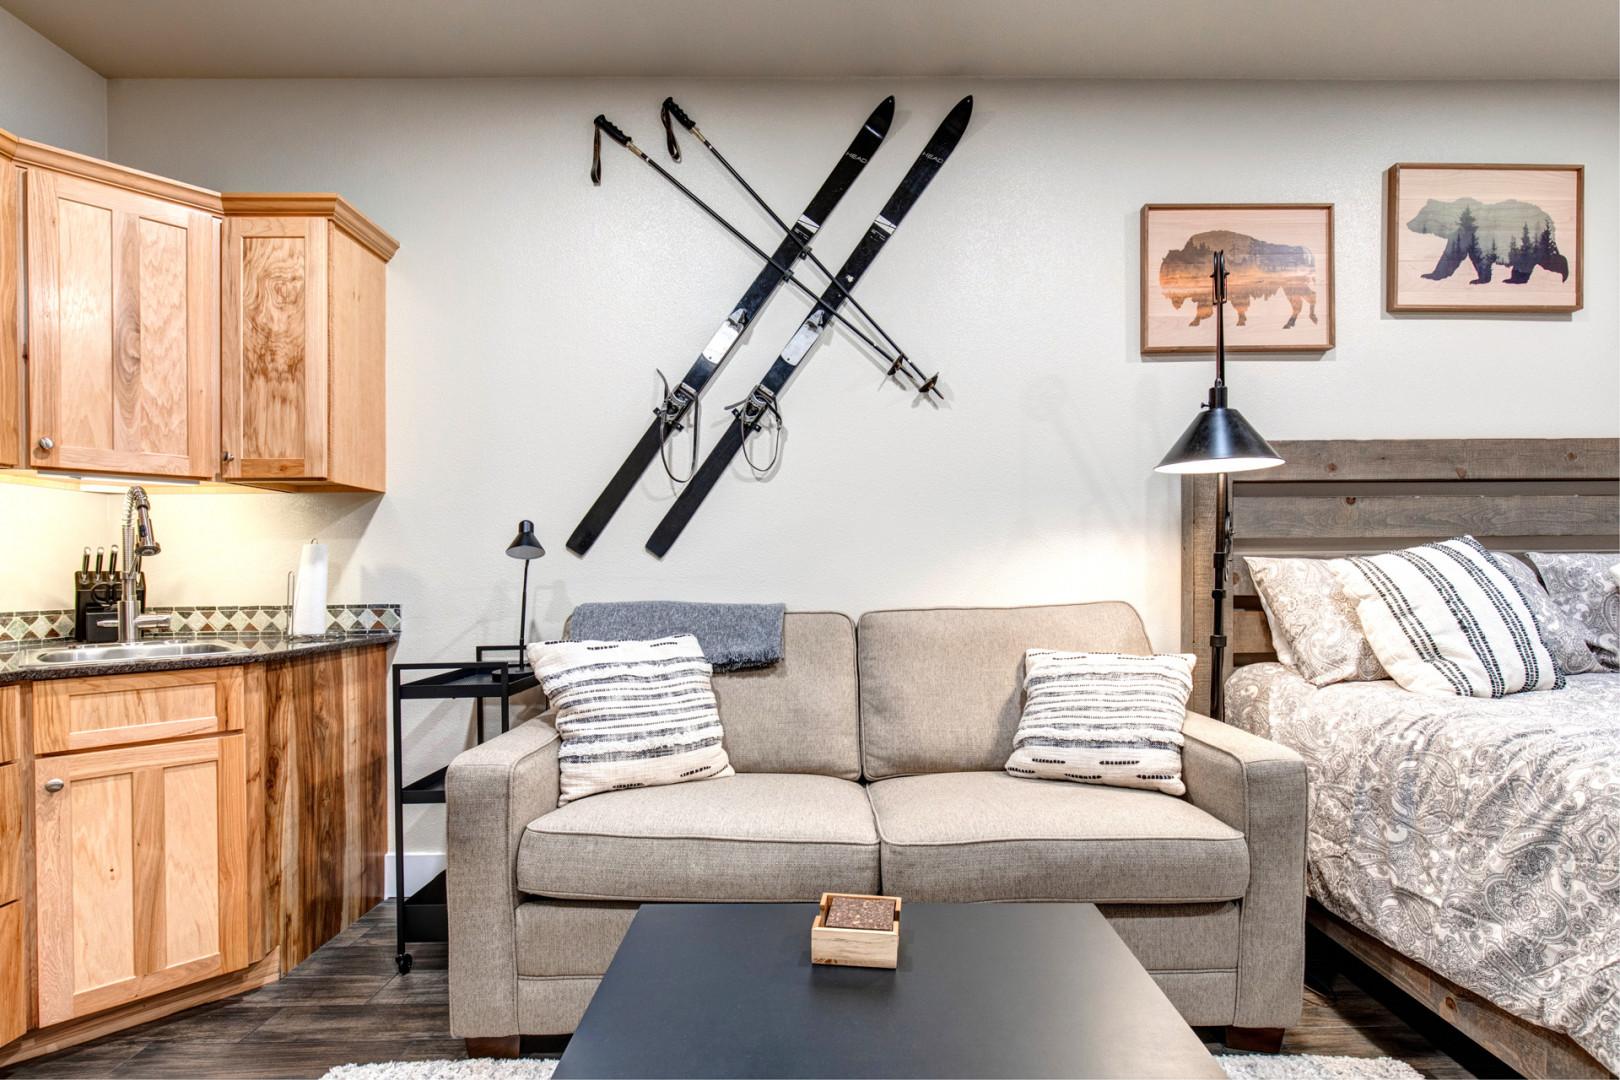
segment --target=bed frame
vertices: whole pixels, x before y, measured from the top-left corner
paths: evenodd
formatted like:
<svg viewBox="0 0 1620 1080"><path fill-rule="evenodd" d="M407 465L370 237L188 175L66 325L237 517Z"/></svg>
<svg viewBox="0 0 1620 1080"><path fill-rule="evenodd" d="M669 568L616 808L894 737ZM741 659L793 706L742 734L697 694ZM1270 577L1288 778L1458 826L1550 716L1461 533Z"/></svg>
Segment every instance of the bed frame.
<svg viewBox="0 0 1620 1080"><path fill-rule="evenodd" d="M1618 551L1620 543L1620 438L1472 439L1286 441L1273 444L1287 463L1275 469L1233 475L1231 487L1233 540L1227 620L1229 642L1223 679L1236 667L1277 658L1263 612L1242 555L1326 557L1388 550L1469 532L1492 550ZM1312 926L1525 1076L1607 1077L1612 1075L1567 1036L1527 1022L1449 981L1312 902L1308 915ZM1192 701L1207 701L1213 608L1215 477L1186 474L1182 486L1182 649L1199 655Z"/></svg>

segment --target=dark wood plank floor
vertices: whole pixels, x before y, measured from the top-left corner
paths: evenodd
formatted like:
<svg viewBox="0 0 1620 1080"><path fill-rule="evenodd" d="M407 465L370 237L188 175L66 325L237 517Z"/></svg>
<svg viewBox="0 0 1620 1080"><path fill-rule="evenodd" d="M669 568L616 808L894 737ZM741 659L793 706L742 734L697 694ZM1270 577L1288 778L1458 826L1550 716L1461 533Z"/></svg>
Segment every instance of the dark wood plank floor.
<svg viewBox="0 0 1620 1080"><path fill-rule="evenodd" d="M463 1057L463 1042L448 1035L447 977L445 945L413 945L414 969L407 977L395 974L393 906L385 903L320 949L282 980L244 995L210 1004L63 1052L0 1071L0 1077L173 1077L178 1076L311 1077L348 1062ZM1321 939L1311 939L1313 970L1326 987L1305 990L1304 1019L1289 1033L1283 1052L1402 1058L1426 1076L1449 1078L1513 1076L1510 1070L1470 1044L1415 1003ZM556 1054L556 1044L525 1045L525 1052Z"/></svg>

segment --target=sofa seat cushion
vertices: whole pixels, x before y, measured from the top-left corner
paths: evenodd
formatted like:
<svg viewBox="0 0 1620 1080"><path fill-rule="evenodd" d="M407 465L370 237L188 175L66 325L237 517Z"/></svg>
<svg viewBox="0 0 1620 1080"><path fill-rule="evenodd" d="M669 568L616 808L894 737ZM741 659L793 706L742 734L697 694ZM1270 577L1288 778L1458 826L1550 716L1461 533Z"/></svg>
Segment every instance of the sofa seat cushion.
<svg viewBox="0 0 1620 1080"><path fill-rule="evenodd" d="M874 782L869 789L881 842L883 891L913 901L959 902L1037 900L1155 903L1205 903L1242 898L1249 881L1249 860L1244 835L1184 799L1157 792L1079 784L1056 784L993 772L965 772L903 777Z"/></svg>
<svg viewBox="0 0 1620 1080"><path fill-rule="evenodd" d="M518 887L525 893L556 898L628 901L784 902L817 900L823 891L876 893L879 885L879 848L871 807L860 784L822 775L750 773L692 783L604 793L569 803L531 822L519 845L517 872Z"/></svg>

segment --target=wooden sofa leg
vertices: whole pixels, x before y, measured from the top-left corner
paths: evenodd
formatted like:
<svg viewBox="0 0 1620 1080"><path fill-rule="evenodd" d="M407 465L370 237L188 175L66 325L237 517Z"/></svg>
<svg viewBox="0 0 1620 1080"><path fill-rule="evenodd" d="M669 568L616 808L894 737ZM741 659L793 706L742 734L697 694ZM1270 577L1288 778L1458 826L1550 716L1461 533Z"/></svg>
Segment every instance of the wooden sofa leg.
<svg viewBox="0 0 1620 1080"><path fill-rule="evenodd" d="M513 1035L502 1037L471 1037L464 1039L468 1058L516 1058L520 1056L521 1035Z"/></svg>
<svg viewBox="0 0 1620 1080"><path fill-rule="evenodd" d="M1265 1053L1276 1053L1280 1051L1285 1033L1285 1029L1277 1028L1251 1028L1228 1026L1225 1031L1225 1044L1229 1049Z"/></svg>

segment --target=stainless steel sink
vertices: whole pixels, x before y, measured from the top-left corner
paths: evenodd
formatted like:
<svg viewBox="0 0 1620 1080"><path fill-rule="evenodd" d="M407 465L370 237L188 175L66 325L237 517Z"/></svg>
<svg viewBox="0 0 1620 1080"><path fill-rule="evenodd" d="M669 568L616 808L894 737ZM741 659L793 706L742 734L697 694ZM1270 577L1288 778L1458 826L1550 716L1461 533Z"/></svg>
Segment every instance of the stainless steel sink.
<svg viewBox="0 0 1620 1080"><path fill-rule="evenodd" d="M128 644L84 645L43 650L29 654L22 662L28 666L57 667L62 666L136 663L154 660L246 652L247 646L235 642L221 641L146 641Z"/></svg>

